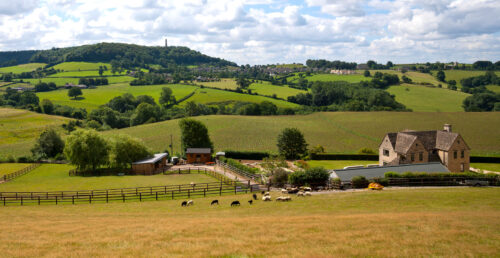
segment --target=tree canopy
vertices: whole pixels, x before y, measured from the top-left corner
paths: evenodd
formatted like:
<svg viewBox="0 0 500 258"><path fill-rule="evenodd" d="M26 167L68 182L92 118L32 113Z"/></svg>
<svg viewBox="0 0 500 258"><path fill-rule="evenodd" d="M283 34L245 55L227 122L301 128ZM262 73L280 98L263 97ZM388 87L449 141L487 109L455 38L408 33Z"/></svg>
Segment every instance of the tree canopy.
<svg viewBox="0 0 500 258"><path fill-rule="evenodd" d="M298 129L294 128L285 128L278 137L277 141L277 145L279 154L283 156L287 159L296 159L306 154L307 150L307 144L303 135Z"/></svg>
<svg viewBox="0 0 500 258"><path fill-rule="evenodd" d="M47 129L42 132L40 136L37 140L34 147L30 150L35 158L52 158L61 153L62 153L65 145L64 142L59 135L54 129Z"/></svg>
<svg viewBox="0 0 500 258"><path fill-rule="evenodd" d="M183 119L179 121L179 125L181 130L181 143L183 152L188 148L209 148L213 150L213 144L209 136L207 127L201 122L193 119Z"/></svg>
<svg viewBox="0 0 500 258"><path fill-rule="evenodd" d="M107 141L99 134L94 130L84 130L80 129L72 132L68 137L64 149L64 153L67 159L80 170L95 170L101 166L109 163L109 153L110 147Z"/></svg>

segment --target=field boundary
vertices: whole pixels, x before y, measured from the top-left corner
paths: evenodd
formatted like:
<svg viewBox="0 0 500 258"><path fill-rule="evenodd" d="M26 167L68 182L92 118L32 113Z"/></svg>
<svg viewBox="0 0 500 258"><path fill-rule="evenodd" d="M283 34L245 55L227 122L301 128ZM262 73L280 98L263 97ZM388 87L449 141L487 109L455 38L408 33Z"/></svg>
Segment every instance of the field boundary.
<svg viewBox="0 0 500 258"><path fill-rule="evenodd" d="M186 199L200 197L229 195L238 194L245 194L256 190L256 186L251 184L250 180L246 181L233 180L231 181L225 180L212 183L200 183L173 185L127 188L106 189L94 190L70 191L27 192L0 192L0 202L3 206L18 205L31 205L54 204L56 205L66 203L76 204L81 203L107 203L115 201L120 201L124 202L128 201L163 200ZM188 173L196 171L216 175L216 172L208 170L178 170L177 172L189 171ZM218 175L222 178L224 176Z"/></svg>
<svg viewBox="0 0 500 258"><path fill-rule="evenodd" d="M0 178L4 179L3 180L3 182L6 182L11 180L28 173L34 169L39 167L42 164L38 163L34 163L29 166L15 172L8 174L7 174Z"/></svg>

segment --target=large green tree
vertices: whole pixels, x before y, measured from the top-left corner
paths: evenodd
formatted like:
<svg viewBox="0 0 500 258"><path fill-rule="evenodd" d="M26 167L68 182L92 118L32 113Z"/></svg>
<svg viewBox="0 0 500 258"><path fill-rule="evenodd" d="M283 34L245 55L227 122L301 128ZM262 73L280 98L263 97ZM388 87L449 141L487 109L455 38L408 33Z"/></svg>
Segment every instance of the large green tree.
<svg viewBox="0 0 500 258"><path fill-rule="evenodd" d="M102 165L106 165L109 161L109 153L110 147L108 142L98 133L94 130L85 130L79 129L71 133L66 140L66 144L64 148L64 153L67 159L80 170L94 170Z"/></svg>
<svg viewBox="0 0 500 258"><path fill-rule="evenodd" d="M159 103L164 106L168 106L174 104L175 104L176 100L174 95L173 94L172 90L168 87L163 87L162 90L161 95L159 99Z"/></svg>
<svg viewBox="0 0 500 258"><path fill-rule="evenodd" d="M436 75L436 77L439 81L444 82L445 82L445 77L446 79L445 73L441 70L439 70Z"/></svg>
<svg viewBox="0 0 500 258"><path fill-rule="evenodd" d="M181 143L183 152L188 148L211 148L213 151L213 144L209 136L207 127L201 122L193 119L181 119L179 124L181 131Z"/></svg>
<svg viewBox="0 0 500 258"><path fill-rule="evenodd" d="M69 97L73 97L75 100L77 96L83 95L83 94L80 88L76 87L73 87L69 89L68 94Z"/></svg>
<svg viewBox="0 0 500 258"><path fill-rule="evenodd" d="M287 159L295 159L299 158L304 155L307 151L307 144L303 135L298 129L294 128L285 128L278 137L277 145L280 155L284 156Z"/></svg>
<svg viewBox="0 0 500 258"><path fill-rule="evenodd" d="M127 135L120 134L112 138L111 143L111 150L110 161L112 165L116 167L123 168L131 166L131 163L148 157L151 153L141 140L131 137Z"/></svg>
<svg viewBox="0 0 500 258"><path fill-rule="evenodd" d="M42 132L40 136L36 142L34 147L30 150L35 158L49 158L54 157L58 154L62 153L65 145L64 142L59 135L54 129L47 129Z"/></svg>

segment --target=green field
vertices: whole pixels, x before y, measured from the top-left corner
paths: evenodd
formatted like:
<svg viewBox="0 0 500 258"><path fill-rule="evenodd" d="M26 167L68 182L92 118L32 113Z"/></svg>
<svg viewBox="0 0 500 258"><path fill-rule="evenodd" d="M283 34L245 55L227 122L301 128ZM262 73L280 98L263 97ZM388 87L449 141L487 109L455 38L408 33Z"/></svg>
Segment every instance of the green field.
<svg viewBox="0 0 500 258"><path fill-rule="evenodd" d="M454 91L442 88L421 86L410 84L401 84L403 85L392 86L386 91L396 96L396 100L414 111L425 112L457 112L464 111L462 107L463 100L471 94L469 94L458 91Z"/></svg>
<svg viewBox="0 0 500 258"><path fill-rule="evenodd" d="M325 82L332 81L344 81L352 83L354 83L362 81L367 81L371 79L360 74L348 75L325 74L314 74L310 76L305 76L304 78L309 81L321 81Z"/></svg>
<svg viewBox="0 0 500 258"><path fill-rule="evenodd" d="M55 205L28 207L5 207L0 214L0 252L7 257L64 257L68 255L82 257L164 257L329 257L333 256L344 257L498 257L500 253L500 188L451 188L386 190L379 191L344 192L333 194L323 194L305 198L295 198L288 203L256 201L252 206L246 203L251 195L227 196L216 197L222 205L212 207L210 203L214 198L196 199L192 207L180 207L180 201L158 201L81 205ZM242 203L240 207L229 207L232 200L238 200Z"/></svg>
<svg viewBox="0 0 500 258"><path fill-rule="evenodd" d="M12 173L18 171L27 167L31 165L32 164L16 163L0 163L0 177L4 175Z"/></svg>
<svg viewBox="0 0 500 258"><path fill-rule="evenodd" d="M68 71L76 71L95 70L99 70L100 65L101 66L106 66L108 70L111 70L111 65L108 63L103 63L99 62L95 63L89 62L63 62L52 67L57 70Z"/></svg>
<svg viewBox="0 0 500 258"><path fill-rule="evenodd" d="M24 72L30 72L36 70L37 68L41 68L45 66L47 64L41 63L29 63L27 64L23 64L15 66L5 67L1 67L0 69L0 73L12 73L16 74Z"/></svg>
<svg viewBox="0 0 500 258"><path fill-rule="evenodd" d="M471 163L470 166L474 168L482 169L483 170L487 170L491 171L500 172L500 163Z"/></svg>
<svg viewBox="0 0 500 258"><path fill-rule="evenodd" d="M157 102L163 87L170 87L177 99L179 99L189 94L198 88L194 86L183 85L179 84L173 85L136 86L130 86L127 84L113 84L115 85L99 86L94 89L82 89L84 99L78 100L70 99L68 96L68 90L64 89L53 91L36 93L40 99L50 99L53 103L63 105L87 109L89 111L97 108L101 105L105 104L115 97L123 95L125 93L129 93L135 96L142 95L151 95Z"/></svg>
<svg viewBox="0 0 500 258"><path fill-rule="evenodd" d="M75 77L71 78L70 77L66 78L61 78L45 77L47 78L35 79L23 79L24 82L28 82L34 85L38 83L40 81L48 83L49 82L53 82L58 86L63 86L67 84L67 83L78 84L79 82L79 78ZM128 76L110 76L105 78L109 79L108 80L109 85L110 84L123 83L132 81L135 78Z"/></svg>
<svg viewBox="0 0 500 258"><path fill-rule="evenodd" d="M487 89L496 93L500 93L500 86L496 85L489 85L485 87L487 88Z"/></svg>
<svg viewBox="0 0 500 258"><path fill-rule="evenodd" d="M162 175L162 174L150 176L104 176L96 177L68 176L69 170L75 168L71 165L49 164L45 164L28 173L11 181L0 184L0 191L61 191L65 190L69 191L101 189L124 188L134 187L172 185L183 184L189 184L192 182L200 183L219 182L214 178L204 174L200 174Z"/></svg>
<svg viewBox="0 0 500 258"><path fill-rule="evenodd" d="M457 87L461 87L462 86L460 82L460 80L464 79L465 78L483 75L487 72L485 71L475 71L455 70L445 70L445 80L455 80L457 83ZM436 74L437 71L432 71L433 74ZM500 76L500 72L496 72L497 75Z"/></svg>
<svg viewBox="0 0 500 258"><path fill-rule="evenodd" d="M365 166L369 164L378 164L378 162L376 161L356 160L311 160L306 162L311 166L309 167L322 167L326 169L342 169L347 166L352 166L361 165Z"/></svg>
<svg viewBox="0 0 500 258"><path fill-rule="evenodd" d="M367 147L376 150L382 139L386 133L400 131L405 129L424 130L442 129L445 123L453 124L453 130L462 134L470 147L473 155L500 155L500 112L484 112L480 113L464 112L435 113L425 112L322 112L308 115L282 116L267 117L263 116L228 116L218 115L198 117L193 118L206 124L217 151L229 149L238 150L270 151L277 152L276 139L281 130L287 127L296 127L304 133L306 140L310 146L323 145L327 152L350 153L356 153L360 148ZM170 135L173 135L175 152L180 152L180 132L177 119L158 123L144 125L128 128L103 132L106 135L124 133L143 139L145 143L155 151L163 151L170 142ZM477 126L482 124L488 121L488 126Z"/></svg>
<svg viewBox="0 0 500 258"><path fill-rule="evenodd" d="M0 108L0 157L6 157L9 155L19 156L17 155L28 155L34 143L34 141L45 128L55 128L60 131L62 131L61 125L71 120L63 117L40 114L24 110L4 108Z"/></svg>
<svg viewBox="0 0 500 258"><path fill-rule="evenodd" d="M252 83L248 89L259 94L260 95L271 96L274 94L280 98L287 99L288 96L293 96L305 91L284 86L277 86L270 84L272 83L265 81L261 81L263 82ZM218 82L200 82L196 84L201 85L222 89L230 89L235 90L238 86L235 80L226 78Z"/></svg>
<svg viewBox="0 0 500 258"><path fill-rule="evenodd" d="M100 77L98 70L94 70L90 71L77 71L61 72L47 76L50 77L60 77L58 78L65 77ZM103 76L122 75L126 75L125 72L112 74L110 70L106 70L108 71L103 71Z"/></svg>

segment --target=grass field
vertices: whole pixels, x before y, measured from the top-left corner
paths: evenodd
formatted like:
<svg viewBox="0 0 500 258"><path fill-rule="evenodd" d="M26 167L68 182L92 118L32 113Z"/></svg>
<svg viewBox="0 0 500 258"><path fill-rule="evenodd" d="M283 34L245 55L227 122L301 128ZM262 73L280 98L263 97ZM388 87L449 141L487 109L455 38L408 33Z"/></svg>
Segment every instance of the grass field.
<svg viewBox="0 0 500 258"><path fill-rule="evenodd" d="M367 81L371 79L371 78L363 76L362 74L346 75L326 74L314 74L310 76L305 76L304 78L309 81L321 81L325 82L330 81L345 81L349 82L354 83L362 81Z"/></svg>
<svg viewBox="0 0 500 258"><path fill-rule="evenodd" d="M252 83L249 87L250 90L257 93L261 95L271 96L275 94L280 98L287 99L288 96L293 96L305 91L288 87L289 86L276 86L266 81L256 83ZM222 89L235 89L238 87L235 80L226 78L218 82L201 82L196 84L210 87L214 87Z"/></svg>
<svg viewBox="0 0 500 258"><path fill-rule="evenodd" d="M70 71L74 71L95 70L99 70L100 65L101 66L106 66L108 70L111 70L111 65L108 63L104 63L96 62L98 63L86 62L63 62L52 67L57 70Z"/></svg>
<svg viewBox="0 0 500 258"><path fill-rule="evenodd" d="M263 117L265 116L206 116L193 118L205 123L217 151L229 149L238 150L272 151L277 153L276 140L281 130L287 127L296 127L304 133L306 140L311 147L319 144L325 147L327 152L354 153L365 146L376 150L386 132L397 132L405 129L426 130L442 129L445 123L453 124L453 131L460 132L471 148L472 155L500 155L500 123L500 112L471 113L467 112L432 113L428 112L323 112L306 115ZM170 133L174 137L174 151L180 151L180 145L178 119L163 122L104 132L105 135L114 134L118 132L128 134L143 139L145 143L156 151L163 151L170 142ZM489 121L487 126L481 126L485 121Z"/></svg>
<svg viewBox="0 0 500 258"><path fill-rule="evenodd" d="M150 186L175 185L180 184L189 184L193 182L199 183L218 182L215 178L202 174L161 175L147 176L110 176L92 177L68 176L68 170L75 168L71 165L51 164L45 164L33 170L27 174L5 183L0 184L0 191L58 191L69 190L67 191L80 190L105 189Z"/></svg>
<svg viewBox="0 0 500 258"><path fill-rule="evenodd" d="M114 97L122 95L125 93L129 93L135 96L142 95L151 95L157 102L163 87L170 87L177 99L179 99L189 94L198 88L194 86L182 85L178 84L174 85L135 86L131 86L125 83L105 86L99 86L94 89L82 89L84 99L78 100L73 100L68 97L68 90L64 89L53 91L36 93L40 99L49 99L56 104L64 105L81 108L85 108L89 111L97 108L101 105L105 104Z"/></svg>
<svg viewBox="0 0 500 258"><path fill-rule="evenodd" d="M490 85L486 86L487 89L492 91L496 93L500 93L500 86L496 85Z"/></svg>
<svg viewBox="0 0 500 258"><path fill-rule="evenodd" d="M50 77L95 77L99 77L100 76L98 70L92 70L90 71L77 71L61 72L47 76ZM111 76L113 75L109 69L108 71L103 71L103 76ZM115 73L114 75L126 75L125 72L120 73Z"/></svg>
<svg viewBox="0 0 500 258"><path fill-rule="evenodd" d="M180 201L159 201L82 205L42 206L38 207L5 207L0 214L0 251L3 256L14 257L68 256L103 257L179 256L188 257L351 257L494 257L500 256L500 188L441 188L437 189L414 189L352 192L318 195L306 198L296 198L286 203L257 201L252 207L246 203L250 195L218 197L221 205L217 207L209 205L212 198L196 199L194 207L180 207ZM229 208L229 203L236 199L241 201L241 207Z"/></svg>
<svg viewBox="0 0 500 258"><path fill-rule="evenodd" d="M471 163L470 166L474 168L482 169L483 170L487 170L491 171L500 172L500 163Z"/></svg>
<svg viewBox="0 0 500 258"><path fill-rule="evenodd" d="M471 95L458 91L453 91L441 88L435 88L410 84L404 84L396 86L391 86L387 91L396 96L396 100L414 111L431 112L457 112L464 111L462 107L462 103L465 98Z"/></svg>
<svg viewBox="0 0 500 258"><path fill-rule="evenodd" d="M31 153L29 151L32 147L35 140L44 129L52 127L60 131L62 131L61 125L69 121L71 119L57 116L52 116L31 112L24 110L4 108L0 108L0 157L6 157L9 155L26 155Z"/></svg>
<svg viewBox="0 0 500 258"><path fill-rule="evenodd" d="M445 78L447 81L450 80L455 80L457 83L457 87L461 87L462 85L461 86L460 80L464 79L465 78L483 75L487 72L485 71L474 71L454 70L445 70ZM436 71L432 71L432 74L436 75L437 71ZM496 72L497 75L500 76L500 72Z"/></svg>
<svg viewBox="0 0 500 258"><path fill-rule="evenodd" d="M309 167L323 167L326 169L342 169L347 166L350 166L361 165L365 166L369 164L378 164L378 162L376 161L356 160L311 160L306 162L311 166Z"/></svg>
<svg viewBox="0 0 500 258"><path fill-rule="evenodd" d="M38 83L40 81L48 83L49 82L53 82L58 86L63 86L67 84L67 83L78 84L79 82L79 78L75 77L61 78L45 77L47 78L35 79L23 79L24 82L28 82L34 85ZM110 77L105 77L107 78L109 83L112 84L129 82L133 80L135 78L128 76L108 76Z"/></svg>
<svg viewBox="0 0 500 258"><path fill-rule="evenodd" d="M16 74L24 72L30 72L36 70L37 68L41 68L45 66L47 64L41 63L29 63L27 64L23 64L14 66L6 67L1 67L0 69L0 73L12 73Z"/></svg>
<svg viewBox="0 0 500 258"><path fill-rule="evenodd" d="M16 163L0 163L0 177L4 175L12 173L18 171L27 167L31 165L32 164Z"/></svg>

